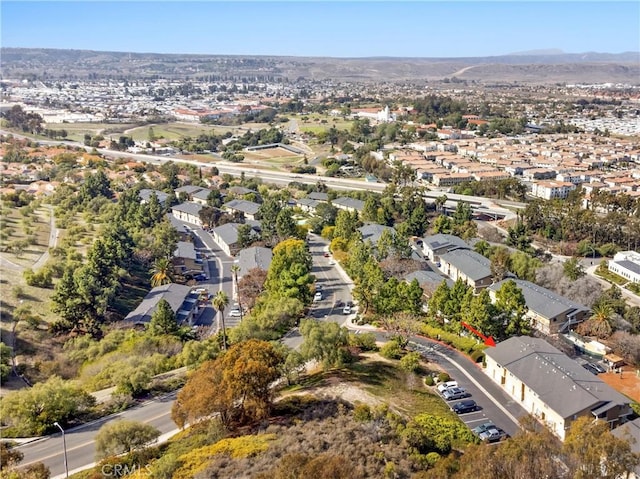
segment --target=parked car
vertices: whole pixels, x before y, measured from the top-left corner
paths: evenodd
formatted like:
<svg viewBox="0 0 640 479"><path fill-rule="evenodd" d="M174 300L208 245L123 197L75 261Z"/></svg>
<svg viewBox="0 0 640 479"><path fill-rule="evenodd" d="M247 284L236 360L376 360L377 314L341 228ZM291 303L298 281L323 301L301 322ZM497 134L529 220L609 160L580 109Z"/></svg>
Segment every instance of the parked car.
<svg viewBox="0 0 640 479"><path fill-rule="evenodd" d="M205 274L198 274L194 276L194 279L197 281L207 281L208 279L207 275Z"/></svg>
<svg viewBox="0 0 640 479"><path fill-rule="evenodd" d="M239 305L235 303L229 312L229 317L241 317L242 315L242 313Z"/></svg>
<svg viewBox="0 0 640 479"><path fill-rule="evenodd" d="M446 381L448 382L443 382L439 384L438 383L437 389L440 393L444 392L444 390L455 387L458 387L458 383L455 381Z"/></svg>
<svg viewBox="0 0 640 479"><path fill-rule="evenodd" d="M598 375L599 373L599 372L592 363L587 363L589 362L585 363L582 366L590 372L595 375Z"/></svg>
<svg viewBox="0 0 640 479"><path fill-rule="evenodd" d="M313 300L313 302L317 302L322 300L323 299L322 292L319 291L315 293Z"/></svg>
<svg viewBox="0 0 640 479"><path fill-rule="evenodd" d="M590 363L593 367L594 369L598 371L598 373L605 373L607 372L605 368L599 364L597 363Z"/></svg>
<svg viewBox="0 0 640 479"><path fill-rule="evenodd" d="M352 310L352 305L351 301L348 301L345 305L343 309L343 314L347 315L351 314Z"/></svg>
<svg viewBox="0 0 640 479"><path fill-rule="evenodd" d="M478 436L480 440L491 443L500 441L508 436L506 432L499 428L495 426L491 426L481 433Z"/></svg>
<svg viewBox="0 0 640 479"><path fill-rule="evenodd" d="M323 256L327 258L328 258L330 257L330 253L328 252L324 252Z"/></svg>
<svg viewBox="0 0 640 479"><path fill-rule="evenodd" d="M472 429L472 431L475 435L479 436L480 434L484 432L488 429L496 426L490 421L482 424Z"/></svg>
<svg viewBox="0 0 640 479"><path fill-rule="evenodd" d="M472 412L480 409L474 400L464 400L456 403L451 406L451 410L457 414L462 414Z"/></svg>
<svg viewBox="0 0 640 479"><path fill-rule="evenodd" d="M442 394L444 399L449 401L450 400L455 400L462 399L472 396L465 389L456 387L452 387L444 390Z"/></svg>

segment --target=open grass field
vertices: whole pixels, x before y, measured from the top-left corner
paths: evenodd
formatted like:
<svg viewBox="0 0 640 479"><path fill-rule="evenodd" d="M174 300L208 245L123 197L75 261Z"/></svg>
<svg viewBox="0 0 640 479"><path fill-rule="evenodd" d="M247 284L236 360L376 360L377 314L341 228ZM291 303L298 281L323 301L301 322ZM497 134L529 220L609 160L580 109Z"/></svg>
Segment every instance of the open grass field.
<svg viewBox="0 0 640 479"><path fill-rule="evenodd" d="M350 120L346 120L341 117L337 117L315 113L311 114L297 115L290 116L290 119L296 121L299 130L303 132L308 132L316 134L323 131L328 130L333 126L339 130L349 130L354 121Z"/></svg>
<svg viewBox="0 0 640 479"><path fill-rule="evenodd" d="M204 133L224 134L228 131L232 131L230 127L224 127L194 123L180 122L175 122L171 123L147 125L132 128L127 130L127 135L132 137L135 141L147 141L149 138L149 129L153 128L153 133L156 138L163 138L167 140L178 140L185 137L196 137Z"/></svg>
<svg viewBox="0 0 640 479"><path fill-rule="evenodd" d="M42 255L48 249L48 245L50 230L50 214L48 208L44 207L40 207L31 214L27 216L23 215L20 209L15 208L11 208L4 206L1 213L2 219L1 227L2 235L0 242L3 257L12 262L22 267L31 267ZM33 244L17 249L6 249L13 243L26 240L30 237L34 239Z"/></svg>
<svg viewBox="0 0 640 479"><path fill-rule="evenodd" d="M68 135L67 139L75 141L83 141L85 133L94 136L100 134L108 137L108 132L113 132L114 135L136 126L137 125L131 124L97 123L52 123L50 124L45 124L44 128L48 129L59 130L63 129L67 131Z"/></svg>

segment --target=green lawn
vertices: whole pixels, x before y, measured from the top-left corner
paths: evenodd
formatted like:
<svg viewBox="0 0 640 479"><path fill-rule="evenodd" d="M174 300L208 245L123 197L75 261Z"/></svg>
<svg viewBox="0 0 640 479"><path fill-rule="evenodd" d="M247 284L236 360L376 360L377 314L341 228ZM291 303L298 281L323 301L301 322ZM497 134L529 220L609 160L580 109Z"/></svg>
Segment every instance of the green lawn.
<svg viewBox="0 0 640 479"><path fill-rule="evenodd" d="M595 274L609 282L616 284L620 286L625 285L629 281L610 271L602 271L597 269Z"/></svg>

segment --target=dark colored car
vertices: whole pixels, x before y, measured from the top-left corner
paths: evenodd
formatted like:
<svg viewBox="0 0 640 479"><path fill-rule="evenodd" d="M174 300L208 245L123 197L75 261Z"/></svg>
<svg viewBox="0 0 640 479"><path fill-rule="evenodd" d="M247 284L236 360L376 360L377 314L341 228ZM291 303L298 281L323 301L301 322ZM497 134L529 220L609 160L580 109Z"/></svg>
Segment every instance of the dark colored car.
<svg viewBox="0 0 640 479"><path fill-rule="evenodd" d="M197 281L204 281L208 280L208 276L207 278L206 274L199 274L193 277Z"/></svg>
<svg viewBox="0 0 640 479"><path fill-rule="evenodd" d="M462 414L472 412L478 410L478 406L474 400L464 400L454 404L451 408L454 413L458 414Z"/></svg>
<svg viewBox="0 0 640 479"><path fill-rule="evenodd" d="M583 364L583 367L590 372L595 375L598 375L599 373L599 372L594 366L592 363L587 363Z"/></svg>

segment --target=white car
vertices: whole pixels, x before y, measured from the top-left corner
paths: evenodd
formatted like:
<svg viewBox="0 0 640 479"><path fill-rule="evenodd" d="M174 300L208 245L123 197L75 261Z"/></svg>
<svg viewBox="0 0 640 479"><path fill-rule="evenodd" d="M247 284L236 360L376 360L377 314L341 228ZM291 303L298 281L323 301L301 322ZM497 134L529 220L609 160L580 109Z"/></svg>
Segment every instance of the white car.
<svg viewBox="0 0 640 479"><path fill-rule="evenodd" d="M444 392L446 390L451 388L458 387L458 385L457 381L449 381L438 384L437 389L440 393Z"/></svg>
<svg viewBox="0 0 640 479"><path fill-rule="evenodd" d="M319 291L315 293L313 300L313 302L317 302L322 300L323 298L322 293Z"/></svg>
<svg viewBox="0 0 640 479"><path fill-rule="evenodd" d="M241 317L242 315L241 309L240 309L239 305L234 305L229 312L229 317Z"/></svg>

